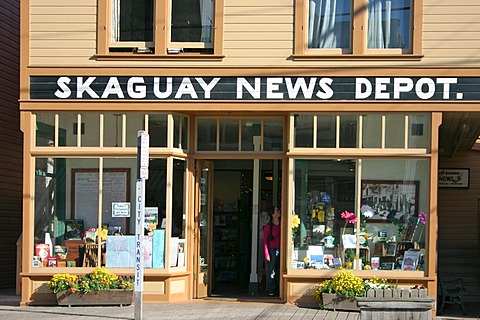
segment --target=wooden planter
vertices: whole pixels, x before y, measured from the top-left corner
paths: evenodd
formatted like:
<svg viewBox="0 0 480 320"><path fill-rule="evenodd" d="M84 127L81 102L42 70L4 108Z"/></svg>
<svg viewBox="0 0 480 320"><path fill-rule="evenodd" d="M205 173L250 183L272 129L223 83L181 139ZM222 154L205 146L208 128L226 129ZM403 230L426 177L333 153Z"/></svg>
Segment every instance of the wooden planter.
<svg viewBox="0 0 480 320"><path fill-rule="evenodd" d="M120 305L120 306L132 304L133 296L133 290L104 290L102 291L92 291L86 294L81 292L70 293L69 291L63 291L56 293L57 302L59 306L76 306L99 305Z"/></svg>
<svg viewBox="0 0 480 320"><path fill-rule="evenodd" d="M322 293L323 307L327 310L333 310L356 311L360 312L360 308L357 306L357 302L355 298L348 298L341 296L335 295L337 294Z"/></svg>

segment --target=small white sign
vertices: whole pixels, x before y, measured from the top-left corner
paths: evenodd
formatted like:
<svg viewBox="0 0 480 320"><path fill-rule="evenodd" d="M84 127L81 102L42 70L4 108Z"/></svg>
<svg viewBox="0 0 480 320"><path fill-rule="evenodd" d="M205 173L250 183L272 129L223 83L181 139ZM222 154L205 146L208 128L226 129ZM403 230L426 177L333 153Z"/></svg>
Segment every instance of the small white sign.
<svg viewBox="0 0 480 320"><path fill-rule="evenodd" d="M112 202L112 217L119 217L121 218L126 217L130 217L130 212L131 204L128 202Z"/></svg>
<svg viewBox="0 0 480 320"><path fill-rule="evenodd" d="M469 169L439 169L438 178L438 187L463 188L469 188Z"/></svg>

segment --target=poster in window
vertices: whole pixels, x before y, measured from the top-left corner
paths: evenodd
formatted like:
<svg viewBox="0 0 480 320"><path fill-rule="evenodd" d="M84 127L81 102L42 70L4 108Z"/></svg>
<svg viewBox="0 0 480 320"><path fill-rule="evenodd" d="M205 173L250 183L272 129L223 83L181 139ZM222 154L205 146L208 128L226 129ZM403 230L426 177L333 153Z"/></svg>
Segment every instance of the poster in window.
<svg viewBox="0 0 480 320"><path fill-rule="evenodd" d="M100 190L99 185L99 173L98 169L72 169L72 219L83 219L85 228L98 228L99 194ZM102 190L102 222L112 227L120 227L128 233L129 218L112 216L112 203L124 203L130 200L130 168L103 168Z"/></svg>
<svg viewBox="0 0 480 320"><path fill-rule="evenodd" d="M372 222L382 222L389 223L395 220L405 220L412 216L418 216L418 203L419 181L406 181L376 180L362 180L362 193L361 195L362 205L365 209L373 212L373 216L366 220Z"/></svg>

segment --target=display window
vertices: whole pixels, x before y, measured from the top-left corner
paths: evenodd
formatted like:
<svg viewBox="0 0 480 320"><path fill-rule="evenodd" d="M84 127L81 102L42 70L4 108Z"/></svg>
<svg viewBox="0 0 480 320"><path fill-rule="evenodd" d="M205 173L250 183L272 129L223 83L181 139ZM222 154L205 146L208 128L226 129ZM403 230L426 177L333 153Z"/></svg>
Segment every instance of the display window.
<svg viewBox="0 0 480 320"><path fill-rule="evenodd" d="M427 159L366 159L358 158L329 160L323 159L294 159L294 179L295 201L291 221L291 242L293 246L291 269L313 269L322 270L343 268L361 270L400 270L404 271L425 270L426 247L425 242L429 202L429 163Z"/></svg>
<svg viewBox="0 0 480 320"><path fill-rule="evenodd" d="M101 265L110 268L129 268L134 266L135 252L135 225L134 216L136 200L137 148L132 139L126 137L132 133L135 137L138 130L149 130L154 146L150 149L149 176L145 183L144 260L144 267L155 269L186 268L185 255L188 249L186 241L187 215L187 170L186 157L172 157L170 150L176 148L179 156L187 146L188 128L188 118L182 115L129 113L125 114L91 113L65 113L50 114L39 112L34 116L37 129L34 152L49 147L51 155L35 157L35 178L32 256L39 267L92 267ZM112 157L104 156L102 146L123 149L120 156ZM78 146L77 156L65 155L65 146ZM97 149L88 148L88 155L83 153L83 147L101 147ZM175 134L167 134L170 129Z"/></svg>

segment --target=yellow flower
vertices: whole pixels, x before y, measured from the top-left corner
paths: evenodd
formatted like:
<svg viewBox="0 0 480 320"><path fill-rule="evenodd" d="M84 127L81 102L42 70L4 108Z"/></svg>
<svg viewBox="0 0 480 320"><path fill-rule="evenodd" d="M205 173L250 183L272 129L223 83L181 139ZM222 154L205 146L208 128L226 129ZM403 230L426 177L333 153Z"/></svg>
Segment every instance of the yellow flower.
<svg viewBox="0 0 480 320"><path fill-rule="evenodd" d="M294 214L292 217L292 229L298 228L300 223L300 217L299 219L298 215Z"/></svg>

